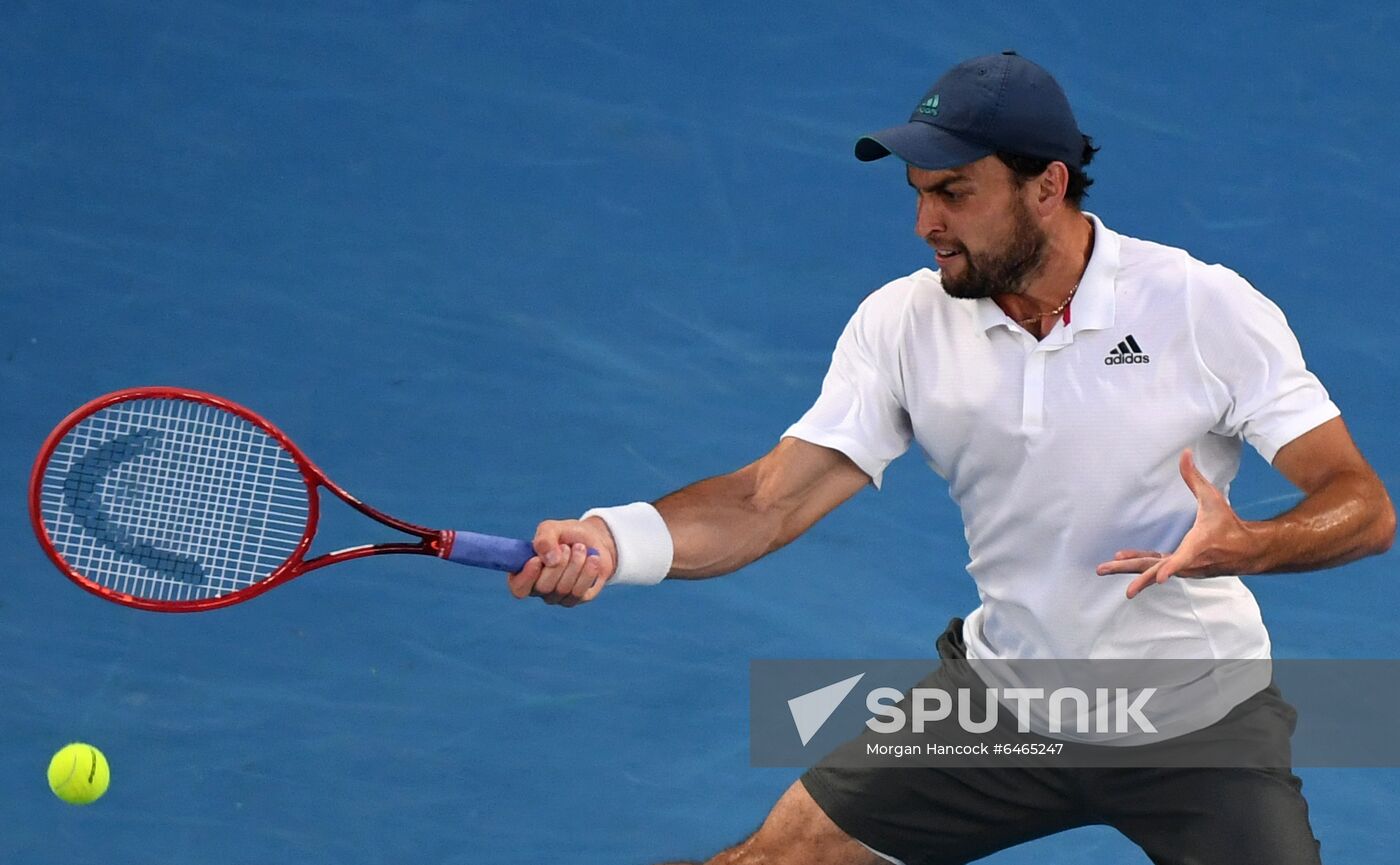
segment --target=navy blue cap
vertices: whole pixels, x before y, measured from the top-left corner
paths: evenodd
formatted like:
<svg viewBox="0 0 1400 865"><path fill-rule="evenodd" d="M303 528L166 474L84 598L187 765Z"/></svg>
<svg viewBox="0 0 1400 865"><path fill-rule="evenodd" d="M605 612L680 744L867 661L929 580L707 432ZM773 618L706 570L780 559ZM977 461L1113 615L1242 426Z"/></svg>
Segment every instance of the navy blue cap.
<svg viewBox="0 0 1400 865"><path fill-rule="evenodd" d="M1046 70L1011 51L963 61L944 74L922 98L907 123L861 137L855 145L856 158L870 162L892 153L907 163L930 171L962 166L999 151L1063 162L1074 168L1081 167L1084 141L1064 92Z"/></svg>

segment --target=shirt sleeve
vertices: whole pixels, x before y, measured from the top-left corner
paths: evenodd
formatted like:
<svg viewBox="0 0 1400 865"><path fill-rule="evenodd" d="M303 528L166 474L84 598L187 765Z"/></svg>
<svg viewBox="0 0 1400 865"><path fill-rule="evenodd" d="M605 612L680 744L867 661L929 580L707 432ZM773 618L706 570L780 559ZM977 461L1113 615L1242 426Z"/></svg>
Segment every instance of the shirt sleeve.
<svg viewBox="0 0 1400 865"><path fill-rule="evenodd" d="M1235 273L1218 265L1206 268L1193 295L1200 356L1222 412L1214 431L1222 435L1242 437L1270 463L1285 444L1341 414L1320 381L1306 366L1298 343L1280 308Z"/></svg>
<svg viewBox="0 0 1400 865"><path fill-rule="evenodd" d="M896 393L898 377L897 320L891 320L888 298L878 298L879 291L863 302L839 338L817 402L783 434L842 452L869 476L874 486L879 489L886 466L906 451L912 438L911 420Z"/></svg>

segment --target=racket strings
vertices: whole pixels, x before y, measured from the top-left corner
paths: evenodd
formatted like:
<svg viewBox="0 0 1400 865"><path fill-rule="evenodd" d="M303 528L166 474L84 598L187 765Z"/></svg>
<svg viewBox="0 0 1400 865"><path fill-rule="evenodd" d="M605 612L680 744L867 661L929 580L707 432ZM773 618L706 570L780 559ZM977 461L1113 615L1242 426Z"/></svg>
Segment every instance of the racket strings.
<svg viewBox="0 0 1400 865"><path fill-rule="evenodd" d="M41 497L42 522L56 551L79 575L107 589L154 601L192 601L228 595L266 578L295 552L309 521L310 495L294 457L269 433L244 418L220 408L189 400L162 398L127 401L105 408L82 420L60 440L45 466Z"/></svg>

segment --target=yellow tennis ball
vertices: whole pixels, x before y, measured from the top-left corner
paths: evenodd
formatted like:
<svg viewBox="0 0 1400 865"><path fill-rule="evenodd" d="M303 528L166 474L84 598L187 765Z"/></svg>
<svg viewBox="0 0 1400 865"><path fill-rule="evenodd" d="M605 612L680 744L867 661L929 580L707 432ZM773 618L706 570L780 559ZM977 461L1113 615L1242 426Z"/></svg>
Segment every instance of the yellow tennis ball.
<svg viewBox="0 0 1400 865"><path fill-rule="evenodd" d="M48 782L56 796L66 802L77 805L85 805L94 802L107 791L110 780L110 769L105 756L96 747L83 743L71 743L59 750L53 757L48 768Z"/></svg>

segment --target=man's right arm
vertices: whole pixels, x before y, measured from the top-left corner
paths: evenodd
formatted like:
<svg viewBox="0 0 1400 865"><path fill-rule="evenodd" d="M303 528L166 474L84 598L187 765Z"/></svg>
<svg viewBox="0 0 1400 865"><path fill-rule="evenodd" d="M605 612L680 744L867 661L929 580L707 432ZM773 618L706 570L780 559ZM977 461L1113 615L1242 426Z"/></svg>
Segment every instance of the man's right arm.
<svg viewBox="0 0 1400 865"><path fill-rule="evenodd" d="M670 578L699 579L730 573L791 542L822 517L870 482L870 477L841 452L794 438L785 438L763 458L732 473L703 480L668 495L654 504L670 533L674 548ZM585 520L542 521L533 542L537 554L519 573L510 575L510 589L517 597L540 596L547 602L570 606L595 598L615 569L616 549L607 525L596 516ZM586 556L588 546L598 550L597 556Z"/></svg>

